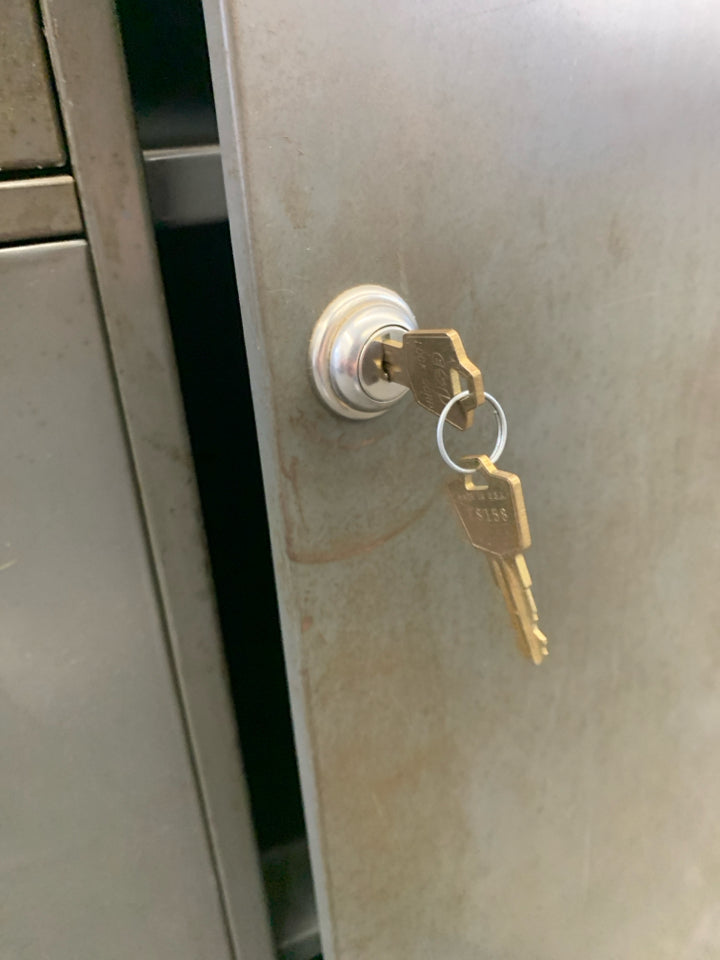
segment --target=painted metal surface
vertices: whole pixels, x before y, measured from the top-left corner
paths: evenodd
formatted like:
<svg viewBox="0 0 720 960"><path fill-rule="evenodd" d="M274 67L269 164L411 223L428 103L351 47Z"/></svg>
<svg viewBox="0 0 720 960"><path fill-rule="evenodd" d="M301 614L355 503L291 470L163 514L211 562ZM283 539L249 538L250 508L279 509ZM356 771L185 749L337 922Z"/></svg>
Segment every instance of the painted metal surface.
<svg viewBox="0 0 720 960"><path fill-rule="evenodd" d="M17 180L10 180L0 183L0 242L40 238L67 237L82 232L82 221L73 178L66 175Z"/></svg>
<svg viewBox="0 0 720 960"><path fill-rule="evenodd" d="M0 386L3 510L0 569L3 602L0 617L0 753L2 764L0 867L0 956L17 958L49 956L63 960L83 957L224 958L231 955L162 619L121 418L109 365L86 242L80 240L0 250L1 375Z"/></svg>
<svg viewBox="0 0 720 960"><path fill-rule="evenodd" d="M515 3L246 0L205 0L229 206L261 444L324 950L328 960L532 957L536 960L701 957L720 952L717 737L720 695L717 580L720 567L717 420L720 403L717 250L720 198L717 174L720 22L714 3L540 1ZM409 402L376 421L349 425L331 417L313 395L304 361L311 327L327 302L346 287L369 282L388 285L407 299L421 326L455 326L509 415L511 437L501 465L520 473L535 530L529 561L553 656L538 672L516 658L502 605L480 560L463 541L442 493L447 475L434 449L432 420Z"/></svg>
<svg viewBox="0 0 720 960"><path fill-rule="evenodd" d="M90 249L120 403L126 428L172 655L177 687L184 713L211 851L219 881L225 919L237 958L271 959L272 945L227 679L194 473L143 180L141 157L135 135L125 68L112 1L104 0L89 5L81 0L43 0L41 5L55 79Z"/></svg>
<svg viewBox="0 0 720 960"><path fill-rule="evenodd" d="M45 57L45 52L34 0L3 0L0 36L0 169L16 169L62 165L65 160L65 151L61 135Z"/></svg>

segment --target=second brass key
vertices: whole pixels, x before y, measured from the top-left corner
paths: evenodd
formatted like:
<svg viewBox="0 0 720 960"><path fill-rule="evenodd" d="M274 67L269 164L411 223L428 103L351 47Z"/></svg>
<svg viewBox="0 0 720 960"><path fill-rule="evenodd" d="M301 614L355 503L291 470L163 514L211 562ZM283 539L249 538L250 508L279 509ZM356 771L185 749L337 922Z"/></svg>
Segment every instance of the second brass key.
<svg viewBox="0 0 720 960"><path fill-rule="evenodd" d="M473 546L487 554L494 578L504 597L521 652L536 664L540 664L548 653L547 640L538 625L538 614L531 588L532 583L523 553L530 546L531 540L520 479L514 474L499 470L486 456L464 459L463 465L476 467L476 472L459 477L450 484L450 496L461 523Z"/></svg>

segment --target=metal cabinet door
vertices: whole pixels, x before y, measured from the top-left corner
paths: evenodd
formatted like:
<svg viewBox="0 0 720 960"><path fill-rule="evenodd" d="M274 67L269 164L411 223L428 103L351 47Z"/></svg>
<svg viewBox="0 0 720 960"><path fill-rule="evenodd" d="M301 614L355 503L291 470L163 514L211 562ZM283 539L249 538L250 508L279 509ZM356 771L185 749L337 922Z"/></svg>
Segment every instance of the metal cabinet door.
<svg viewBox="0 0 720 960"><path fill-rule="evenodd" d="M302 776L327 960L478 959L692 960L720 953L720 873L718 736L720 732L718 416L720 181L717 177L720 19L714 2L536 0L531 2L205 0L239 284L252 375ZM377 420L355 424L332 417L311 392L305 357L313 322L336 293L359 283L384 283L409 299L421 326L455 326L510 415L510 441L502 463L522 475L534 534L530 560L551 654L540 670L518 659L501 601L481 560L462 539L442 493L447 474L435 450L431 417L410 402ZM486 438L456 439L455 451L476 452Z"/></svg>
<svg viewBox="0 0 720 960"><path fill-rule="evenodd" d="M231 955L218 885L169 652L136 489L104 337L86 243L80 240L0 250L0 389L3 509L0 548L0 753L2 768L0 799L0 954L3 958L77 960L151 957L155 960L221 960Z"/></svg>

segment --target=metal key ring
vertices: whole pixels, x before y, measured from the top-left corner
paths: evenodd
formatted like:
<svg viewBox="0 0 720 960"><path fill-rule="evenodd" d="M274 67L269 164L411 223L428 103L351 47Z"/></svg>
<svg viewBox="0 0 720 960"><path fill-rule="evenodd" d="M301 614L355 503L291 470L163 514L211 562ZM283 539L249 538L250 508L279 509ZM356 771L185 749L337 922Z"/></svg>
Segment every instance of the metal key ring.
<svg viewBox="0 0 720 960"><path fill-rule="evenodd" d="M454 404L471 395L469 390L464 390L451 398L443 409L439 417L436 434L438 449L442 458L447 465L457 472L465 474L473 474L477 468L465 468L456 463L449 455L446 449L444 441L444 426L450 411ZM507 439L507 420L503 409L498 400L486 392L484 396L492 407L498 424L498 434L496 444L489 458L492 463L496 462L504 450Z"/></svg>

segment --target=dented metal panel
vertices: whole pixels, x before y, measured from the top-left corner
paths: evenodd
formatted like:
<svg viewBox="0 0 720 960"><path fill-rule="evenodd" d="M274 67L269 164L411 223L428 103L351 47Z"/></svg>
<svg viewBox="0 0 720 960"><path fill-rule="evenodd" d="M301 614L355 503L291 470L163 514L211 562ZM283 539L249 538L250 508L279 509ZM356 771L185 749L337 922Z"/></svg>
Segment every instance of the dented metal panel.
<svg viewBox="0 0 720 960"><path fill-rule="evenodd" d="M520 3L245 0L206 0L228 198L264 469L325 957L329 960L532 957L536 960L602 960L614 956L668 960L720 952L717 741L718 665L716 584L720 567L717 420L720 405L717 248L720 238L719 20L713 3L546 1ZM313 396L305 364L308 336L325 305L343 289L369 281L389 286L407 299L422 327L455 326L509 415L510 439L501 464L521 474L535 539L529 559L553 655L539 671L517 658L504 609L477 555L459 533L443 492L447 474L435 451L432 419L410 403L371 423L341 422ZM458 453L486 452L491 426L453 444Z"/></svg>

